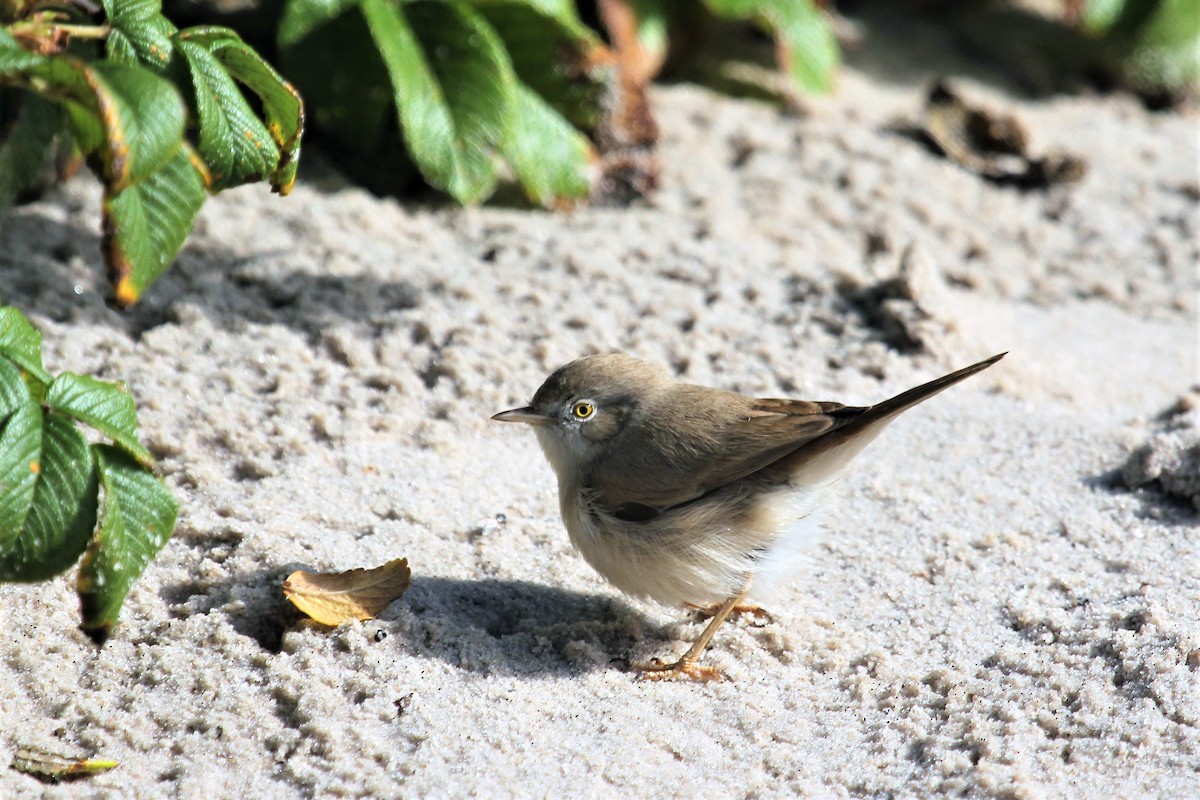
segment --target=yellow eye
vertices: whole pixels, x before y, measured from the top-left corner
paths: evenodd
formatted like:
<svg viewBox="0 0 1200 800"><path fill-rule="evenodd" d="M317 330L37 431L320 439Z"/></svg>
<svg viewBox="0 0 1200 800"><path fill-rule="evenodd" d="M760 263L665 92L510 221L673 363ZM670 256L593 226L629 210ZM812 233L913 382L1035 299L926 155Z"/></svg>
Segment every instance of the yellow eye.
<svg viewBox="0 0 1200 800"><path fill-rule="evenodd" d="M595 407L591 402L581 401L575 403L572 408L572 413L575 418L582 420L587 419L593 415L595 411Z"/></svg>

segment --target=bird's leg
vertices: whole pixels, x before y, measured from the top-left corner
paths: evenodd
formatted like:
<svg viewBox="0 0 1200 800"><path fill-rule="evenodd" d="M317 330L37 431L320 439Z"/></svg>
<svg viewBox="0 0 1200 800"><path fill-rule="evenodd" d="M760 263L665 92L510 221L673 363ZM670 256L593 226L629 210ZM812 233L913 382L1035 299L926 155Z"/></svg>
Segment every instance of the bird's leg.
<svg viewBox="0 0 1200 800"><path fill-rule="evenodd" d="M726 676L716 668L698 664L700 657L717 630L746 596L750 588L749 579L741 591L727 600L716 610L707 626L682 657L672 663L665 663L656 657L648 664L634 665L643 672L643 680L672 680L685 677L700 681L723 680Z"/></svg>

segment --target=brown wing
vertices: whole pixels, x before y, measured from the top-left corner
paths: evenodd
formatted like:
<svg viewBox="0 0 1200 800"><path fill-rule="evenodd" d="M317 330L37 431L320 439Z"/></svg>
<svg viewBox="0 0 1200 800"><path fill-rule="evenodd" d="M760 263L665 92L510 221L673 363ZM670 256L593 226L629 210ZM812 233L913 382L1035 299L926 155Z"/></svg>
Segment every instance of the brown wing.
<svg viewBox="0 0 1200 800"><path fill-rule="evenodd" d="M779 462L779 476L790 475L805 463L827 475L835 473L897 415L962 380L991 366L1003 357L1003 353L914 388L872 407L848 407L838 403L750 398L700 387L681 385L621 432L584 478L584 487L612 512L631 520L651 520L667 509L687 502Z"/></svg>
<svg viewBox="0 0 1200 800"><path fill-rule="evenodd" d="M738 480L759 471L802 448L814 440L847 424L869 409L858 407L849 407L839 403L766 398L754 400L750 408L729 427L727 437L712 460L702 467L699 494L703 494L725 484Z"/></svg>
<svg viewBox="0 0 1200 800"><path fill-rule="evenodd" d="M594 465L584 482L596 501L623 518L640 521L652 519L666 509L689 502L717 488L761 470L817 438L846 424L866 409L849 407L838 403L775 399L751 399L723 393L712 393L721 402L695 403L691 397L675 397L673 420L670 409L660 407L627 429L628 441L613 441L606 457ZM680 429L693 432L681 437Z"/></svg>

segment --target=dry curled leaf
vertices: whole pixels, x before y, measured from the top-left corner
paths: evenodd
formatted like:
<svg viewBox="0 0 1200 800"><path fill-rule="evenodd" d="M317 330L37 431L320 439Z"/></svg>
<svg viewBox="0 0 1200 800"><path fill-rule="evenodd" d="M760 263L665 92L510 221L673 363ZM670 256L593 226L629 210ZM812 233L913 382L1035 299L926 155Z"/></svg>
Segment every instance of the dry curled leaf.
<svg viewBox="0 0 1200 800"><path fill-rule="evenodd" d="M411 581L411 572L406 559L400 558L373 569L358 568L338 573L315 573L296 571L283 582L284 595L300 610L316 621L328 625L337 625L345 621L368 619L374 617L407 590Z"/></svg>
<svg viewBox="0 0 1200 800"><path fill-rule="evenodd" d="M73 758L60 755L41 748L27 746L18 748L15 754L11 765L13 769L33 776L47 782L56 782L95 774L113 769L118 765L117 761L86 758Z"/></svg>

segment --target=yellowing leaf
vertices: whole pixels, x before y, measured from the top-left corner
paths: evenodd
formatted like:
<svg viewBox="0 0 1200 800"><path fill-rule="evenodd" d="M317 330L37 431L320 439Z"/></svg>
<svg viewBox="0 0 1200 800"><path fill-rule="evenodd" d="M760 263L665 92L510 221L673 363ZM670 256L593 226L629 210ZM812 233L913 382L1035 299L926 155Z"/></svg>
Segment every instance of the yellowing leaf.
<svg viewBox="0 0 1200 800"><path fill-rule="evenodd" d="M411 573L406 559L400 558L373 569L359 568L339 573L313 573L302 571L293 572L283 583L284 594L296 607L316 621L328 625L337 625L346 621L372 618L405 593L411 583Z"/></svg>
<svg viewBox="0 0 1200 800"><path fill-rule="evenodd" d="M52 782L94 774L112 769L118 765L116 761L95 759L65 757L40 748L32 747L20 747L15 754L11 766L18 771Z"/></svg>

